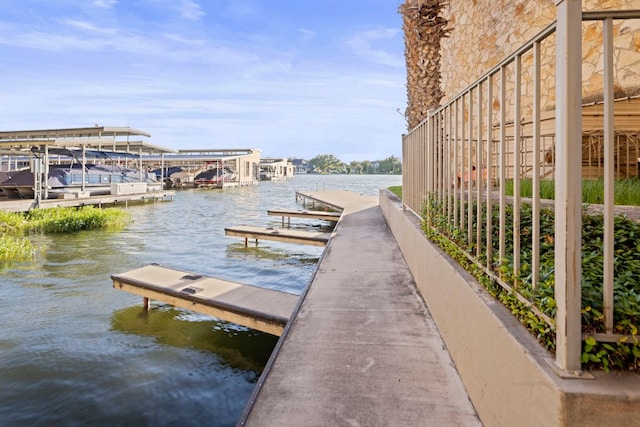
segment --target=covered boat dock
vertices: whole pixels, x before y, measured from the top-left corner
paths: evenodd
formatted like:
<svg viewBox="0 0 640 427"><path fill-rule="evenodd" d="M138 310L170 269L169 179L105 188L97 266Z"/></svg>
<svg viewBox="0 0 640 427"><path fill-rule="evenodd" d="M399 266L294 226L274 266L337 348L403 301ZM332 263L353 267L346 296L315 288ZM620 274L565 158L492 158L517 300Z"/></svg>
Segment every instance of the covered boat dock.
<svg viewBox="0 0 640 427"><path fill-rule="evenodd" d="M179 150L173 153L148 155L143 158L143 163L156 167L162 163L167 171L165 183L171 187L219 188L254 185L258 184L259 178L259 170L261 151L255 148L203 148L201 149L189 149Z"/></svg>
<svg viewBox="0 0 640 427"><path fill-rule="evenodd" d="M151 144L141 139L150 137L149 133L129 127L96 126L90 127L10 131L0 131L0 189L2 193L0 200L0 210L28 210L32 208L47 207L49 199L64 199L66 205L98 204L129 200L162 199L173 196L173 192L165 192L161 181L150 180L142 162L143 155L175 153L176 150ZM92 200L95 195L110 196L113 200ZM58 183L52 172L58 172L66 178ZM17 179L19 174L25 178Z"/></svg>

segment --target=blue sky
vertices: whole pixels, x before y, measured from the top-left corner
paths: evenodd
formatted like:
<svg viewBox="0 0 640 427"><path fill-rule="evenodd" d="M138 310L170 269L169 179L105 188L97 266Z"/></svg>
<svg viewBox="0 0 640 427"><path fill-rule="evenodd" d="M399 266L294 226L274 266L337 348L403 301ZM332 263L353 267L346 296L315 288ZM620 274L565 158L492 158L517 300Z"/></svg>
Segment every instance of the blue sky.
<svg viewBox="0 0 640 427"><path fill-rule="evenodd" d="M401 156L401 134L406 131L406 122L397 109L404 111L406 104L404 49L401 16L397 13L401 0L0 0L0 63L2 112L0 130L12 130L92 126L129 126L152 133L149 142L173 148L260 148L264 157L312 157L319 154L334 154L343 161L383 159L391 155Z"/></svg>

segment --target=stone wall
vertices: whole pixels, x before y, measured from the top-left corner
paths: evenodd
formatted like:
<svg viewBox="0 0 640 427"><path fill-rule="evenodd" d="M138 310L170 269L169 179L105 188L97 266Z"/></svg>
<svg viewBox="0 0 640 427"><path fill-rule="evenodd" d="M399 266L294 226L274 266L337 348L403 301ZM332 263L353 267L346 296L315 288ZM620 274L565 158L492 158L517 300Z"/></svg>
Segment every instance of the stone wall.
<svg viewBox="0 0 640 427"><path fill-rule="evenodd" d="M556 9L554 0L407 0L400 8L404 21L407 67L408 107L406 113L410 130L426 117L426 112L460 92L556 19ZM622 98L640 95L640 20L614 20L615 98ZM585 22L583 26L583 82L585 103L601 100L603 89L603 36L601 22ZM555 57L555 36L551 36L541 44L542 64L542 107L546 110L553 109L555 101L554 63ZM640 0L583 0L583 8L588 11L640 9ZM523 55L522 115L530 118L532 85L530 68L533 62L531 52ZM507 71L508 85L513 85L512 65ZM497 90L493 107L499 108ZM508 87L507 104L511 105L510 92ZM437 13L437 19L426 14Z"/></svg>
<svg viewBox="0 0 640 427"><path fill-rule="evenodd" d="M448 22L449 35L442 40L441 83L445 101L459 92L555 20L556 8L553 0L451 0L441 13ZM614 21L615 54L616 68L615 78L616 97L631 96L640 94L640 20ZM584 96L585 102L595 101L602 98L602 73L603 63L601 22L592 22L583 24L584 33L583 50L584 63L583 68ZM548 76L543 84L543 108L550 109L554 104L553 62L555 55L555 40L551 39L542 44L543 76ZM584 10L629 9L640 9L640 0L584 0L583 5ZM527 68L532 62L532 55L524 55L523 60L524 77L523 97L527 98L531 89L530 81L527 77Z"/></svg>

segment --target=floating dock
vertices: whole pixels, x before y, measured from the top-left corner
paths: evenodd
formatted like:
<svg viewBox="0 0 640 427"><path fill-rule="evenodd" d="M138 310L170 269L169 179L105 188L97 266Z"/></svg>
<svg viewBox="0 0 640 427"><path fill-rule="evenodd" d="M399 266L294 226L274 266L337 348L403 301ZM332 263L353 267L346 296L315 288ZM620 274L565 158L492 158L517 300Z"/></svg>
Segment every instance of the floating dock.
<svg viewBox="0 0 640 427"><path fill-rule="evenodd" d="M149 265L123 273L112 275L113 288L142 296L144 307L148 309L150 300L156 300L203 314L212 316L277 336L281 335L299 300L299 296L274 290L232 282L155 265Z"/></svg>
<svg viewBox="0 0 640 427"><path fill-rule="evenodd" d="M282 216L282 226L285 227L285 218L289 219L288 220L288 225L290 225L290 220L292 217L313 219L322 220L333 222L338 222L341 216L341 212L332 212L309 210L295 210L275 209L273 210L268 210L267 213L270 216Z"/></svg>
<svg viewBox="0 0 640 427"><path fill-rule="evenodd" d="M106 195L85 197L68 199L51 199L41 200L39 206L34 199L14 199L3 197L0 198L0 210L10 212L26 212L32 209L38 208L43 209L61 207L74 207L87 206L91 205L101 207L105 205L122 205L127 206L129 202L133 203L138 202L145 203L149 201L155 202L168 200L172 201L175 195L175 191L169 190L167 191L159 191L121 195Z"/></svg>
<svg viewBox="0 0 640 427"><path fill-rule="evenodd" d="M314 232L283 229L264 228L251 226L237 226L225 228L225 235L229 236L242 237L245 239L245 246L248 246L248 239L255 239L257 243L258 239L277 241L289 243L303 244L317 246L326 246L332 234L328 232Z"/></svg>

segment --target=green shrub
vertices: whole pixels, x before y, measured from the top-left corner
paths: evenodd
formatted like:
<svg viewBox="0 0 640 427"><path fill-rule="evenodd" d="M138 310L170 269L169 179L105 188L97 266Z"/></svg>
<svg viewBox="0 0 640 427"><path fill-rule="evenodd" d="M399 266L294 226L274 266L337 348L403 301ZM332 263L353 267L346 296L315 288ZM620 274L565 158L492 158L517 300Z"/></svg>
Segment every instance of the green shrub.
<svg viewBox="0 0 640 427"><path fill-rule="evenodd" d="M91 206L87 206L79 208L36 209L30 211L26 214L27 224L24 231L37 231L47 233L58 233L71 232L98 228L119 227L125 224L129 219L129 214L120 209L110 208L102 209Z"/></svg>
<svg viewBox="0 0 640 427"><path fill-rule="evenodd" d="M8 212L4 211L0 211L0 232L6 233L8 232L21 231L25 227L26 221L25 215L21 213Z"/></svg>
<svg viewBox="0 0 640 427"><path fill-rule="evenodd" d="M35 209L25 213L15 213L0 211L0 261L24 260L33 257L36 251L32 246L28 238L20 236L26 233L40 232L45 233L61 233L100 228L115 228L123 226L131 220L128 213L120 209L112 208L101 209L90 206L86 207L72 208Z"/></svg>
<svg viewBox="0 0 640 427"><path fill-rule="evenodd" d="M28 238L11 236L11 235L4 234L0 236L0 261L4 262L7 261L19 261L33 258L35 254L35 250Z"/></svg>
<svg viewBox="0 0 640 427"><path fill-rule="evenodd" d="M640 369L640 347L638 343L638 330L640 323L640 224L620 216L615 218L614 300L614 332L626 336L619 343L597 343L590 334L605 332L602 297L603 287L603 216L583 213L582 242L582 331L589 337L583 344L582 362L589 368L600 368L606 371L612 368L635 370ZM496 275L516 284L518 293L523 296L544 315L554 319L556 312L554 293L554 215L552 209L542 209L540 221L541 231L539 281L535 286L531 282L532 245L531 238L532 212L531 205L524 203L520 212L520 243L521 267L519 276L514 275L513 256L513 210L511 205L506 205L505 220L505 260L498 260L499 208L495 205L492 212L492 251L494 257L490 265ZM475 254L475 244L466 243L466 230L462 231L447 221L438 202L432 201L423 210L424 228L425 234L469 271L527 327L545 348L555 351L555 329L512 293L492 282L486 272L469 261L470 254ZM486 263L486 251L477 260L481 265ZM482 232L482 247L486 249L486 234ZM484 205L482 211L484 225L487 213ZM426 217L429 216L432 227L428 227ZM472 205L472 211L476 213L476 206ZM473 237L477 230L473 224Z"/></svg>

